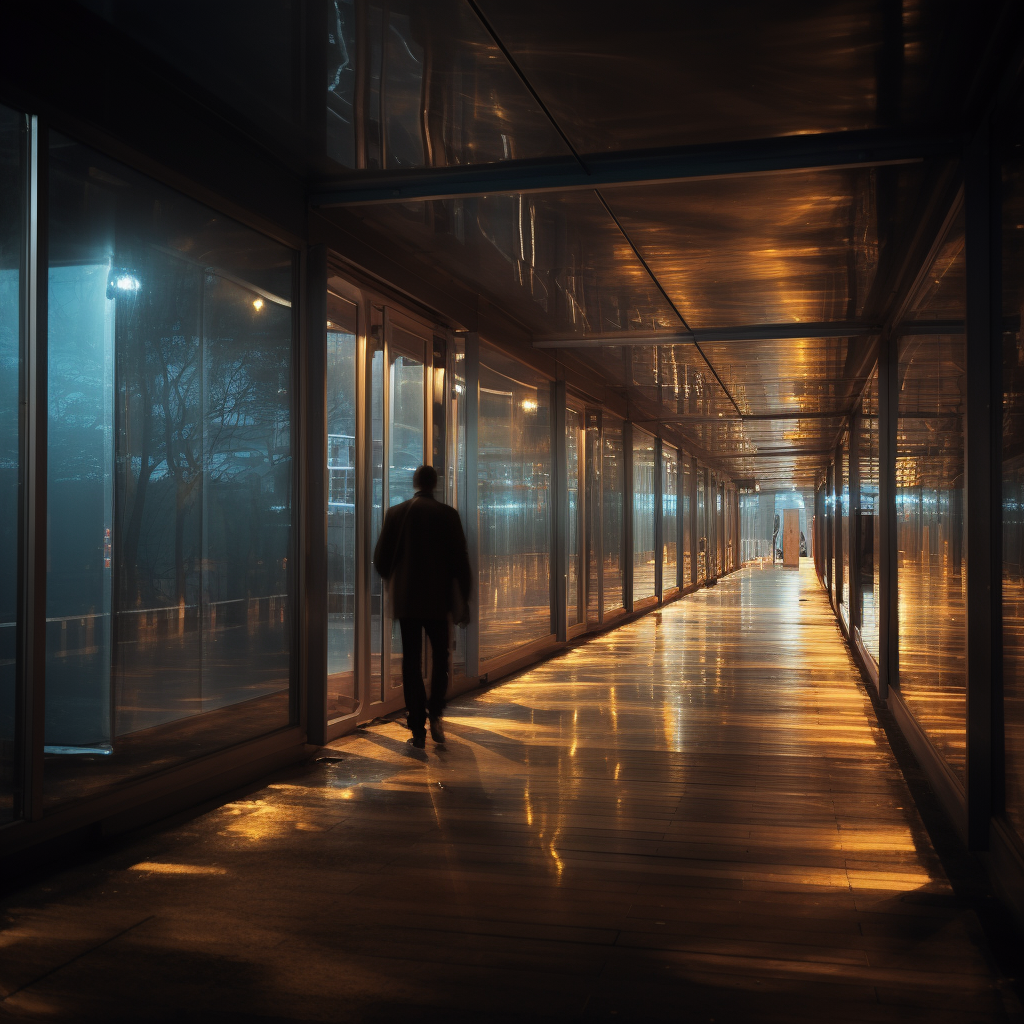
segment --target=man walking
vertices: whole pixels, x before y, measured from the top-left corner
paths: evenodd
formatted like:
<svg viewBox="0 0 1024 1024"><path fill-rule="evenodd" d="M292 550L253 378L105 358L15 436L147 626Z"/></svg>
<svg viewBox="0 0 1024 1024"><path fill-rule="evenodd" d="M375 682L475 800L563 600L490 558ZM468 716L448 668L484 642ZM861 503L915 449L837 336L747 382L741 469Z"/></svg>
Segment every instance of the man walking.
<svg viewBox="0 0 1024 1024"><path fill-rule="evenodd" d="M403 655L403 688L413 746L424 749L428 711L432 738L437 744L446 741L441 722L449 679L449 615L461 624L468 622L468 603L472 582L466 542L458 511L434 499L438 473L426 464L416 469L413 479L415 497L387 511L373 557L374 568L389 585L393 615L400 625ZM425 631L432 651L431 692L428 705L421 669L422 636Z"/></svg>

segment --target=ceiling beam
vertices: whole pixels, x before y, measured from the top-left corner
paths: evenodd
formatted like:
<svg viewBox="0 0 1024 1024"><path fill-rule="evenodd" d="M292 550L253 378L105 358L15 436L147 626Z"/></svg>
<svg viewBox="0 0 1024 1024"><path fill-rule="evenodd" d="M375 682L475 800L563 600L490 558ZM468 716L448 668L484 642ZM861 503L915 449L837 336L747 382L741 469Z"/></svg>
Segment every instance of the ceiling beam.
<svg viewBox="0 0 1024 1024"><path fill-rule="evenodd" d="M779 324L757 324L715 328L697 328L690 331L629 331L587 336L547 337L535 339L532 347L539 349L565 349L634 346L667 346L693 343L714 342L785 340L868 336L880 333L880 325L863 322L831 321L827 322L803 322Z"/></svg>
<svg viewBox="0 0 1024 1024"><path fill-rule="evenodd" d="M311 183L307 197L312 208L435 200L510 193L538 193L644 185L777 172L904 164L960 155L965 141L958 133L901 133L886 129L867 129L856 131L787 136L717 144L661 148L654 150L598 153L533 160L513 160L490 164L403 171L359 172Z"/></svg>
<svg viewBox="0 0 1024 1024"><path fill-rule="evenodd" d="M646 419L632 419L638 423L663 423L670 424L703 423L720 424L733 422L784 421L827 419L846 420L849 414L845 411L792 411L784 412L714 416L700 414L686 415L672 415Z"/></svg>

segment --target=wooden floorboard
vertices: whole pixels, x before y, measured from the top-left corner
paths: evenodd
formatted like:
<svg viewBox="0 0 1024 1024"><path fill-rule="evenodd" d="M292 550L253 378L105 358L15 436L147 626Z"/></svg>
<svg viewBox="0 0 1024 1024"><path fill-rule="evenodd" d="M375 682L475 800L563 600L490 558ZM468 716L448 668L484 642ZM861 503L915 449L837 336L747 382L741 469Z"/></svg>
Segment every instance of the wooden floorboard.
<svg viewBox="0 0 1024 1024"><path fill-rule="evenodd" d="M276 776L263 789L17 893L4 901L0 948L0 1018L57 1020L364 1021L559 1021L928 1022L939 1024L1017 1020L1014 999L992 968L979 921L950 885L812 570L748 569L488 690L453 702L447 719L448 745L415 754L400 723L374 724L330 745L337 762L308 765Z"/></svg>

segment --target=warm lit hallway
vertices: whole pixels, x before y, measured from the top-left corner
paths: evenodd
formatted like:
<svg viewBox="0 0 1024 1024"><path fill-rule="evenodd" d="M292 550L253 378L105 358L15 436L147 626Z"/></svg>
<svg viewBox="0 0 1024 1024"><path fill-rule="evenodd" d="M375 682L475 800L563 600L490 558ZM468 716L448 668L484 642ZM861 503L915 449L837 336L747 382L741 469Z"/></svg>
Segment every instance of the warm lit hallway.
<svg viewBox="0 0 1024 1024"><path fill-rule="evenodd" d="M802 572L752 567L450 708L448 748L415 760L399 723L377 724L334 742L318 761L279 775L265 788L5 897L0 1014L19 1019L446 1021L625 1019L693 1021L991 1021L1012 1019L1013 996L996 984L975 913L954 896L809 561Z"/></svg>

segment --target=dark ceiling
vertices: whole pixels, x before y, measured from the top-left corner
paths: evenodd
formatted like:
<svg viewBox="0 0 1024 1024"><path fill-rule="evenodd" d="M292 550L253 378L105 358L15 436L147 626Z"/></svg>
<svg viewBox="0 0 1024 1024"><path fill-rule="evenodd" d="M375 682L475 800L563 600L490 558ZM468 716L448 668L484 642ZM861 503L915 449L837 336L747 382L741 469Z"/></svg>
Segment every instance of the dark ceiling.
<svg viewBox="0 0 1024 1024"><path fill-rule="evenodd" d="M85 7L114 24L205 90L276 157L304 177L319 215L364 239L383 239L406 260L475 293L502 311L517 343L540 347L624 394L634 417L698 448L738 477L756 477L766 486L810 484L870 377L881 327L908 305L921 320L960 305L955 253L948 252L936 285L910 305L908 292L955 195L955 171L964 143L1002 63L1002 37L1015 5L997 0L805 0L678 4L559 0L220 0L214 13L196 0L82 0Z"/></svg>

